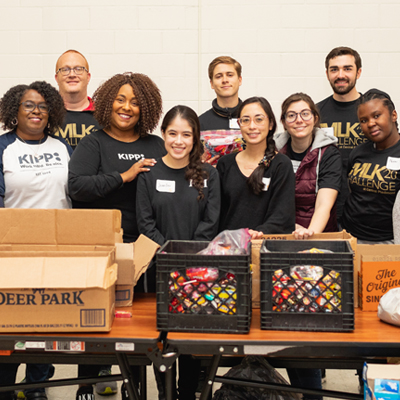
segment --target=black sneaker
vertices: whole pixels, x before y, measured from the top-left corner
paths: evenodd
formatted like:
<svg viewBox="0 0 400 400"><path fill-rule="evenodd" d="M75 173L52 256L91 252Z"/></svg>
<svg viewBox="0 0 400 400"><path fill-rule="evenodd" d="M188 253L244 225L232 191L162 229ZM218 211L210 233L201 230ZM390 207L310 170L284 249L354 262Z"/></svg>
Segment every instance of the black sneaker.
<svg viewBox="0 0 400 400"><path fill-rule="evenodd" d="M93 389L92 385L87 385L80 387L77 391L76 396L76 400L95 400L95 397L93 393Z"/></svg>

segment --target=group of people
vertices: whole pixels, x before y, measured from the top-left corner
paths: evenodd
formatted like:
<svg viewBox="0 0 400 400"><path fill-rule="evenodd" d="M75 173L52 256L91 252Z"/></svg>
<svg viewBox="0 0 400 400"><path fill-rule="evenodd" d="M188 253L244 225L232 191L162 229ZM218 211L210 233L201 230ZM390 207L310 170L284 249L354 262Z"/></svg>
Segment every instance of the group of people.
<svg viewBox="0 0 400 400"><path fill-rule="evenodd" d="M167 240L210 240L225 229L249 228L252 238L259 238L264 234L293 233L300 240L316 233L337 231L343 227L364 243L393 243L392 212L400 182L397 176L400 154L397 114L389 95L374 88L361 95L355 87L361 72L361 58L356 51L347 47L332 49L326 58L326 73L334 94L317 104L306 93L295 93L283 101L280 120L285 130L277 133L277 121L269 103L264 97L252 97L242 102L239 98L239 89L242 83L241 65L231 57L221 56L212 61L208 70L211 86L216 95L212 108L199 117L189 106L177 105L166 113L161 124L162 138L151 134L158 125L162 112L162 101L159 89L148 76L137 73L118 74L105 81L95 92L92 99L86 94L90 76L88 61L80 52L70 50L61 55L56 63L55 76L59 90L45 82L35 82L30 85L17 85L6 92L0 101L0 121L8 132L0 136L0 206L15 208L71 208L120 209L125 242L133 242L141 232L161 245ZM202 159L203 149L200 132L210 130L239 130L243 138L243 151L220 157L216 169ZM189 371L200 367L186 357L180 363L179 398L194 399L196 386ZM321 371L313 369L288 371L292 384L299 386L321 387ZM26 382L44 381L53 375L54 367L46 364L27 364ZM155 292L155 266L151 265L134 290ZM0 385L14 382L18 364L0 364ZM79 377L109 374L110 366L79 365ZM96 389L101 394L115 394L116 382L101 382ZM82 385L77 391L77 399L93 399L92 385ZM27 399L46 400L44 388L25 392ZM156 375L161 399L163 395L162 375ZM12 400L13 392L0 395L1 400Z"/></svg>

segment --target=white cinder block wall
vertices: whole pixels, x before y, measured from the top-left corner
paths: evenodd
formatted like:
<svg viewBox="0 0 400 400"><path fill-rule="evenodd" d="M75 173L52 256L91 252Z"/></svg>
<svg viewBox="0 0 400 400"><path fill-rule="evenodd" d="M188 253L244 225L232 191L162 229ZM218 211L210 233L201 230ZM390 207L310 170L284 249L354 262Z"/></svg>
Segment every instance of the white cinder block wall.
<svg viewBox="0 0 400 400"><path fill-rule="evenodd" d="M100 83L114 74L126 71L142 72L150 76L162 90L165 111L177 104L187 104L200 113L209 108L214 95L210 88L207 72L208 63L217 55L231 55L243 65L243 84L239 93L242 99L255 95L264 96L271 102L278 120L280 116L280 104L287 96L297 91L305 91L317 102L332 93L325 76L324 58L333 47L344 45L355 48L362 55L363 71L357 87L362 92L374 87L387 91L400 110L400 0L117 0L0 0L0 95L15 84L44 80L56 85L54 78L55 63L59 55L67 49L77 49L88 58L92 75L89 91L91 95Z"/></svg>

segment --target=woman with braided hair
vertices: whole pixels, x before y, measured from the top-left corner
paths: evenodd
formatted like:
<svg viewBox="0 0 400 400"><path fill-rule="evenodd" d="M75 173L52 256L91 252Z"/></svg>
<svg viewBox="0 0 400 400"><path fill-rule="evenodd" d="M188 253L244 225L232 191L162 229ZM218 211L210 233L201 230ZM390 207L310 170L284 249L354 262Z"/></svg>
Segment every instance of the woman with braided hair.
<svg viewBox="0 0 400 400"><path fill-rule="evenodd" d="M252 97L243 102L238 111L239 117L238 121L245 144L245 150L239 153L232 153L221 158L217 165L221 183L221 204L220 231L227 229L249 228L253 238L258 238L265 234L277 234L292 233L295 227L295 179L291 163L287 156L277 153L273 136L276 129L276 120L269 103L264 97Z"/></svg>

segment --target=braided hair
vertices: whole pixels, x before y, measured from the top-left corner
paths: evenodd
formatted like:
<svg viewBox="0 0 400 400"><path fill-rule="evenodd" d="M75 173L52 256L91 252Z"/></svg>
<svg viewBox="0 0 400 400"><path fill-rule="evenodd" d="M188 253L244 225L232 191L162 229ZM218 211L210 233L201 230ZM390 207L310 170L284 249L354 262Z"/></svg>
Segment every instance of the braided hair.
<svg viewBox="0 0 400 400"><path fill-rule="evenodd" d="M265 170L269 168L270 164L276 153L276 148L273 136L276 130L276 120L270 104L264 97L251 97L243 102L238 109L238 116L240 117L243 110L248 104L258 103L264 111L269 121L270 129L266 139L267 145L265 150L264 157L260 161L257 167L247 179L247 185L254 194L259 195L263 191L264 187L263 179Z"/></svg>

